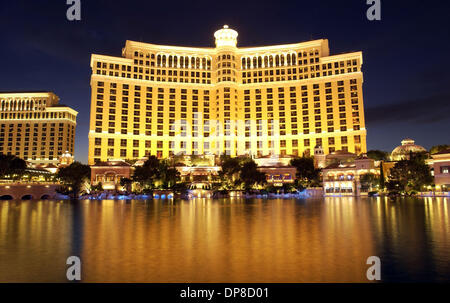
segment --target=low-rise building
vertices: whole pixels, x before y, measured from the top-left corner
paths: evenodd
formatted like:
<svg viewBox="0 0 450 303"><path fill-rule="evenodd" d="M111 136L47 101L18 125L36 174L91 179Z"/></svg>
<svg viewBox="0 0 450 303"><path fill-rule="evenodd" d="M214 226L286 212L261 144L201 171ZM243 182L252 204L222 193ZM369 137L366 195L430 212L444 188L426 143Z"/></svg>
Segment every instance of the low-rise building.
<svg viewBox="0 0 450 303"><path fill-rule="evenodd" d="M319 144L314 150L314 164L315 168L322 169L332 164L339 163L349 163L354 161L358 156L357 154L342 150L334 151L328 154L324 154L323 149Z"/></svg>
<svg viewBox="0 0 450 303"><path fill-rule="evenodd" d="M447 149L432 155L432 163L434 178L435 179L436 191L440 191L445 192L450 191L450 149Z"/></svg>
<svg viewBox="0 0 450 303"><path fill-rule="evenodd" d="M261 166L263 167L258 167L258 171L265 173L267 183L276 186L281 186L286 183L294 183L296 176L296 167L290 166Z"/></svg>
<svg viewBox="0 0 450 303"><path fill-rule="evenodd" d="M117 190L122 189L119 181L123 178L131 178L132 174L132 165L123 160L120 159L116 160L110 160L102 162L98 162L91 166L91 185L97 185L101 182L103 189L108 190Z"/></svg>
<svg viewBox="0 0 450 303"><path fill-rule="evenodd" d="M290 166L290 162L294 157L286 155L282 156L267 156L254 159L255 162L258 166L258 171L265 173L267 183L276 186L281 186L286 183L294 183L296 176L296 167Z"/></svg>
<svg viewBox="0 0 450 303"><path fill-rule="evenodd" d="M415 144L415 140L408 138L401 140L401 145L395 147L389 156L387 161L382 161L381 165L383 169L383 173L385 180L389 179L391 169L393 168L398 161L404 160L408 160L411 154L422 153L427 153L427 150L423 147L419 145ZM426 164L431 165L428 160Z"/></svg>
<svg viewBox="0 0 450 303"><path fill-rule="evenodd" d="M360 180L363 175L368 174L372 174L379 178L380 173L379 169L375 166L375 161L364 156L361 156L351 162L336 162L327 166L323 170L323 178L324 196L354 196L367 195L370 189L370 188L362 185Z"/></svg>
<svg viewBox="0 0 450 303"><path fill-rule="evenodd" d="M217 180L220 169L220 166L205 166L176 166L176 168L180 174L182 182L188 182L191 184L191 188L209 188L213 182Z"/></svg>
<svg viewBox="0 0 450 303"><path fill-rule="evenodd" d="M410 154L413 153L427 153L427 150L423 147L419 145L416 145L414 140L409 138L408 138L401 141L401 145L396 147L392 152L390 157L392 161L396 161L405 160L409 159Z"/></svg>

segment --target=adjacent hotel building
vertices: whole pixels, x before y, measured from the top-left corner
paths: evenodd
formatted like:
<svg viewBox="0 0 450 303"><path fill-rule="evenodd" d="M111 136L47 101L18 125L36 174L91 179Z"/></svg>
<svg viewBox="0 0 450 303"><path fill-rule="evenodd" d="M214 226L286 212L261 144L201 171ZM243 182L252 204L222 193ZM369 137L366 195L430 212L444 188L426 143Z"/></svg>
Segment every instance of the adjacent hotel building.
<svg viewBox="0 0 450 303"><path fill-rule="evenodd" d="M122 58L93 54L91 60L92 75L91 80L92 91L89 142L89 164L110 159L138 159L150 154L163 158L178 154L227 154L233 156L248 154L257 157L272 155L312 155L315 146L320 145L326 154L339 150L360 154L366 152L366 135L363 102L362 52L330 55L328 43L325 39L293 44L238 48L236 31L225 26L214 34L216 48L203 48L168 46L128 41L122 51Z"/></svg>
<svg viewBox="0 0 450 303"><path fill-rule="evenodd" d="M60 157L67 153L74 154L74 143L77 112L71 108L63 105L58 104L59 100L58 96L51 92L15 92L13 93L0 93L0 154L10 155L14 155L23 159L34 165L58 165Z"/></svg>

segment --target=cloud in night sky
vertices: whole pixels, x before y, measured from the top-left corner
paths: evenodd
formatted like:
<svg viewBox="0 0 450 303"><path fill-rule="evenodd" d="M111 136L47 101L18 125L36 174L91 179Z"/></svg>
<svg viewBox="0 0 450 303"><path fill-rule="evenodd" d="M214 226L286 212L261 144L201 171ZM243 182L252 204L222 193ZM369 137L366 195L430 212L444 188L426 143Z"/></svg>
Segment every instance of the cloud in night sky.
<svg viewBox="0 0 450 303"><path fill-rule="evenodd" d="M450 126L450 94L445 95L438 95L400 102L396 103L384 104L377 106L370 107L365 109L366 124L373 126L378 126L387 123L400 123L404 122L408 123L421 124L437 123L439 122L448 121Z"/></svg>

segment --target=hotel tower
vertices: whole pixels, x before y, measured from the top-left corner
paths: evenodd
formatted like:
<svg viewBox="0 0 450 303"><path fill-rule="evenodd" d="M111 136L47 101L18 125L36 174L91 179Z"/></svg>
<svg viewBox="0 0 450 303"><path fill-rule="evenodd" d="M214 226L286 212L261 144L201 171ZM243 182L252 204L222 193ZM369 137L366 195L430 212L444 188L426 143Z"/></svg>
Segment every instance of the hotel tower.
<svg viewBox="0 0 450 303"><path fill-rule="evenodd" d="M89 164L110 159L137 159L149 155L164 158L179 154L227 154L232 156L249 155L256 157L271 155L312 155L315 147L320 145L326 153L342 150L359 154L366 152L366 135L363 102L362 52L357 52L335 55L330 55L328 40L324 39L292 44L270 46L237 48L238 33L226 26L215 32L215 48L205 48L169 46L127 41L120 57L93 54L91 58L92 77L91 84L92 91L89 142Z"/></svg>
<svg viewBox="0 0 450 303"><path fill-rule="evenodd" d="M13 155L23 159L34 165L58 165L60 157L67 153L74 154L74 144L77 112L71 108L64 105L59 104L59 97L51 92L15 92L13 93L0 93L0 154Z"/></svg>

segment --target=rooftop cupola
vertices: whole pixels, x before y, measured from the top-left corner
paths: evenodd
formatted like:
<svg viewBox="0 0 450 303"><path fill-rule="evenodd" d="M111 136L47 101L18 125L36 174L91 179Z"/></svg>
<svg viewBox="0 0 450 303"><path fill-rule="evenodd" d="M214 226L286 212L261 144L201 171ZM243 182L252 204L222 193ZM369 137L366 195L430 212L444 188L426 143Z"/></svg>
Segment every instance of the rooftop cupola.
<svg viewBox="0 0 450 303"><path fill-rule="evenodd" d="M216 47L236 47L238 34L235 30L229 28L228 25L224 25L223 28L215 32L214 35L215 39Z"/></svg>

